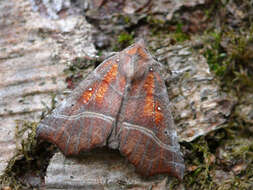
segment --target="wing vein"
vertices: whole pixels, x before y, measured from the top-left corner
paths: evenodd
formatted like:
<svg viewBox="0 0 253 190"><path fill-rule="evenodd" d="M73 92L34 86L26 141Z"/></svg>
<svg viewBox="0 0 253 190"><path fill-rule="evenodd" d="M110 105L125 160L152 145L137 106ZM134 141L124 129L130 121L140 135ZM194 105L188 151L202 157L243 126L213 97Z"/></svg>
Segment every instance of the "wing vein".
<svg viewBox="0 0 253 190"><path fill-rule="evenodd" d="M179 150L176 148L172 146L165 144L155 135L153 131L142 126L133 124L127 122L123 122L123 127L127 129L136 130L140 131L151 138L161 147L167 150L177 153ZM76 120L82 117L97 118L98 118L111 123L112 122L115 120L113 117L105 115L100 113L86 111L75 115L68 116L64 115L57 114L59 115L54 115L55 118L59 118L69 120Z"/></svg>

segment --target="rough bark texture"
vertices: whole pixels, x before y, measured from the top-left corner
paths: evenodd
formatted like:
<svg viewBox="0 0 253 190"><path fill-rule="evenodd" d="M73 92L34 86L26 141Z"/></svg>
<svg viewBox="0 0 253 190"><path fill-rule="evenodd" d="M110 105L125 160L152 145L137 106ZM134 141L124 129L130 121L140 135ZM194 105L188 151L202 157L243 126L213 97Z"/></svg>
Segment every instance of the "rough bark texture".
<svg viewBox="0 0 253 190"><path fill-rule="evenodd" d="M166 71L171 74L167 74L167 81L168 91L173 109L174 116L177 126L177 130L180 137L180 141L186 141L190 142L198 137L206 134L223 126L222 124L226 123L227 119L230 114L232 109L236 102L236 98L230 96L221 90L220 83L210 71L209 67L204 57L195 53L189 48L189 44L183 45L185 46L180 45L167 48L162 48L157 50L158 60L166 63Z"/></svg>
<svg viewBox="0 0 253 190"><path fill-rule="evenodd" d="M0 35L1 40L0 43L1 48L0 53L0 115L1 119L0 130L0 174L1 176L9 160L15 155L17 146L20 147L20 144L16 144L15 133L16 120L22 120L39 121L43 110L45 111L46 106L51 107L52 95L58 93L62 94L66 86L64 73L63 71L68 67L68 63L78 57L85 57L90 58L94 57L96 51L91 41L91 26L87 23L83 17L75 16L68 17L54 21L40 15L32 10L29 2L20 0L18 1L0 1L0 12L1 16L0 25L1 30Z"/></svg>
<svg viewBox="0 0 253 190"><path fill-rule="evenodd" d="M128 189L146 189L150 188L159 189L166 189L166 183L168 179L167 178L159 177L147 179L143 178L139 175L134 172L134 167L125 161L124 157L120 156L118 152L114 152L106 150L102 150L90 155L85 155L86 159L68 159L60 153L55 154L47 170L47 175L45 179L47 189L120 189L124 188L128 186Z"/></svg>

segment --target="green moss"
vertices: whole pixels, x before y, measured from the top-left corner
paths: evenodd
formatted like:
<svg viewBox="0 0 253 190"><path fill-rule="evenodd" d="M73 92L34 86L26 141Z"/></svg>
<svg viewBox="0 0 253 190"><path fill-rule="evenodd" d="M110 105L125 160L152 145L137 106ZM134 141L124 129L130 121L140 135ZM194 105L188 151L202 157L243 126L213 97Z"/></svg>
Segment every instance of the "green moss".
<svg viewBox="0 0 253 190"><path fill-rule="evenodd" d="M39 178L42 180L44 175L46 171L46 167L55 150L55 146L45 142L38 144L36 137L36 130L38 123L34 122L22 121L18 121L16 127L15 136L17 143L17 149L16 153L13 157L9 162L2 176L0 176L0 184L3 186L8 186L14 189L26 189L31 188L28 180L29 180L29 176Z"/></svg>
<svg viewBox="0 0 253 190"><path fill-rule="evenodd" d="M253 34L251 30L237 32L229 30L225 32L225 29L219 32L212 32L207 34L207 36L211 37L211 41L209 37L205 42L206 46L204 53L204 55L207 59L210 69L218 76L222 78L223 84L229 87L236 87L238 92L245 88L249 89L253 89L253 78L251 73L252 71L253 65L251 61L253 57L253 46L250 44L253 44L252 35Z"/></svg>
<svg viewBox="0 0 253 190"><path fill-rule="evenodd" d="M65 80L68 85L67 87L71 89L75 88L78 83L85 78L85 77L90 71L94 69L97 64L96 60L90 60L86 58L80 57L78 57L72 61L64 71L65 77L66 75L66 80Z"/></svg>
<svg viewBox="0 0 253 190"><path fill-rule="evenodd" d="M120 33L117 39L117 42L122 45L127 46L128 46L133 43L134 37L133 39L133 35L126 32L121 32L123 33Z"/></svg>
<svg viewBox="0 0 253 190"><path fill-rule="evenodd" d="M201 137L190 143L185 142L181 144L185 157L186 170L183 182L185 188L193 190L205 190L209 189L214 190L230 190L228 189L245 190L253 187L253 140L250 134L243 129L230 126L227 128L216 131L204 137ZM171 184L171 189L176 189L180 183L175 179ZM238 171L235 169L238 165ZM233 121L231 124L234 125ZM245 167L241 169L240 167Z"/></svg>
<svg viewBox="0 0 253 190"><path fill-rule="evenodd" d="M244 190L253 188L253 144L252 133L248 128L253 124L249 122L244 118L243 118L241 113L237 113L235 108L229 119L228 127L213 133L216 135L224 134L216 141L214 136L207 136L209 149L210 150L215 149L211 152L216 156L216 162L210 167L209 176L210 184L212 184L212 189L235 189ZM227 91L234 92L239 98L238 107L242 103L240 99L244 96L244 93L253 90L253 63L252 65L253 52L252 27L246 28L236 31L224 27L219 31L215 31L207 33L208 38L205 41L205 46L204 55L207 59L210 69L221 79L222 85ZM230 176L226 179L220 179L219 183L215 176L216 171L222 171L225 176ZM245 101L250 101L248 100L243 100L245 105ZM198 179L193 177L194 181Z"/></svg>
<svg viewBox="0 0 253 190"><path fill-rule="evenodd" d="M131 18L129 16L125 15L123 17L125 23L127 24L131 24Z"/></svg>
<svg viewBox="0 0 253 190"><path fill-rule="evenodd" d="M17 125L16 126L15 139L19 141L20 139L21 141L21 147L18 147L18 154L24 155L25 159L29 161L33 159L31 155L32 155L33 152L31 152L36 146L37 141L36 140L36 133L37 123L35 122L27 122L18 121ZM27 136L25 139L24 137L27 132Z"/></svg>
<svg viewBox="0 0 253 190"><path fill-rule="evenodd" d="M36 131L37 123L33 122L26 122L18 121L16 127L15 134L15 138L17 142L21 142L19 146L17 143L17 150L15 155L9 162L7 167L4 172L4 173L0 178L0 183L4 186L9 186L13 188L14 189L19 189L24 186L23 185L18 179L18 175L25 172L33 167L32 162L33 159L34 161L36 142L37 144L36 137ZM27 164L26 168L21 167L17 167L16 163L21 160L24 160ZM23 136L28 136L26 137Z"/></svg>
<svg viewBox="0 0 253 190"><path fill-rule="evenodd" d="M198 189L207 189L212 186L212 180L210 180L211 160L212 153L211 153L209 149L208 144L204 137L202 137L197 140L196 141L191 143L187 143L186 148L191 152L189 156L185 161L187 166L192 169L188 172L186 172L186 174L184 178L184 182L187 189L189 188Z"/></svg>
<svg viewBox="0 0 253 190"><path fill-rule="evenodd" d="M221 77L224 76L225 72L226 71L228 62L226 58L227 56L226 52L224 50L221 46L222 33L220 32L213 32L208 34L212 39L212 43L208 45L204 53L204 55L207 59L207 63L208 63L210 68L216 75Z"/></svg>
<svg viewBox="0 0 253 190"><path fill-rule="evenodd" d="M151 30L150 37L152 39L152 43L151 43L153 47L150 47L152 52L153 51L156 52L157 47L161 47L168 46L172 45L179 44L188 40L190 40L190 34L186 32L183 31L183 25L181 21L174 23L166 23L162 25L150 25L151 28L149 29Z"/></svg>
<svg viewBox="0 0 253 190"><path fill-rule="evenodd" d="M173 34L172 32L172 37L174 38L176 42L182 42L190 39L190 37L187 33L183 32L182 27L183 25L180 21L176 26L176 30Z"/></svg>
<svg viewBox="0 0 253 190"><path fill-rule="evenodd" d="M116 51L116 52L121 50L129 46L134 43L134 32L130 33L126 32L128 31L124 31L118 34L117 35L113 43L112 44L112 51Z"/></svg>
<svg viewBox="0 0 253 190"><path fill-rule="evenodd" d="M146 21L149 25L157 27L163 27L165 23L165 20L164 19L160 19L156 17L153 15L149 15L146 17Z"/></svg>
<svg viewBox="0 0 253 190"><path fill-rule="evenodd" d="M95 60L88 60L87 58L83 57L77 57L70 63L68 68L64 70L64 73L67 74L72 74L77 72L81 70L84 70L88 68L93 65L94 65Z"/></svg>

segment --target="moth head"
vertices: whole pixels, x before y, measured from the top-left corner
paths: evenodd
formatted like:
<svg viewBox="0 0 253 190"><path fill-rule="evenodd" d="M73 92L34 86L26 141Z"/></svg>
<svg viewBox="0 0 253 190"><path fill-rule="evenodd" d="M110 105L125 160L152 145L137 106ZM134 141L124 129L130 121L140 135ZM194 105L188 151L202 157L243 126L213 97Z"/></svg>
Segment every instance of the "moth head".
<svg viewBox="0 0 253 190"><path fill-rule="evenodd" d="M138 42L135 44L127 50L126 49L126 53L122 55L121 59L122 63L122 71L126 78L130 80L131 81L136 80L143 77L148 67L146 66L149 65L151 61L152 63L152 57L147 51L143 43L138 43Z"/></svg>

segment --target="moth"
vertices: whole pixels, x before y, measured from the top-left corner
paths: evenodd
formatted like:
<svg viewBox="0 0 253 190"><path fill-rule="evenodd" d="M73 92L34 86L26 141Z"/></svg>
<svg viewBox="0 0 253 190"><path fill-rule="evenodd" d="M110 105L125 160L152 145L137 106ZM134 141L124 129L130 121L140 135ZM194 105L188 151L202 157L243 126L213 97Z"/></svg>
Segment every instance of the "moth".
<svg viewBox="0 0 253 190"><path fill-rule="evenodd" d="M139 40L131 46L109 58L103 62L78 85L69 96L64 100L53 110L51 114L45 117L38 126L36 133L38 138L55 144L66 156L77 155L81 152L104 146L114 149L118 149L136 168L137 172L144 176L151 176L157 174L164 173L182 180L185 166L178 141L174 123L170 110L169 104L169 100L165 84L161 74L162 67L160 63L154 60L151 55L145 47L144 40Z"/></svg>

